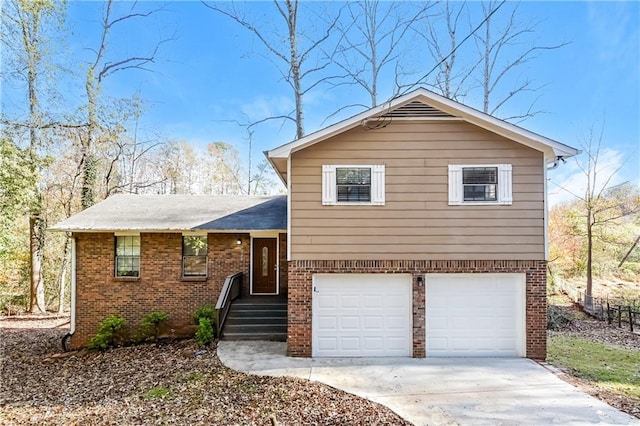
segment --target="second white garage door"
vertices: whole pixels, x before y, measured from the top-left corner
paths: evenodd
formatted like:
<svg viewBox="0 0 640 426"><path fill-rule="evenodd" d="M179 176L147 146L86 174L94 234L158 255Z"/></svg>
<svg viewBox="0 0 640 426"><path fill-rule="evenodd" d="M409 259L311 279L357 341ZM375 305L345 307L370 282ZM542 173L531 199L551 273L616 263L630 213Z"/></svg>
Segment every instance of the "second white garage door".
<svg viewBox="0 0 640 426"><path fill-rule="evenodd" d="M525 356L525 274L427 274L426 279L426 349L428 357L436 356L453 357Z"/></svg>
<svg viewBox="0 0 640 426"><path fill-rule="evenodd" d="M412 356L412 276L405 274L317 274L313 276L312 319L312 356L317 357Z"/></svg>

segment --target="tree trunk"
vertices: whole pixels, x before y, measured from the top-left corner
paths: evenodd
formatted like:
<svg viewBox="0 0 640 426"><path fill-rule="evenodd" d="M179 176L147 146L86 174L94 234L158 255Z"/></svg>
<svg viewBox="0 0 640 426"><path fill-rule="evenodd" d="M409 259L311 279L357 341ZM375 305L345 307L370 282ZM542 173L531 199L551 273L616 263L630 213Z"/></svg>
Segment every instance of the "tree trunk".
<svg viewBox="0 0 640 426"><path fill-rule="evenodd" d="M295 107L296 137L299 139L304 136L304 127L303 100L303 96L301 87L300 60L298 56L297 35L297 10L298 0L290 1L286 1L288 12L289 39L290 49L290 62L292 81L295 99Z"/></svg>
<svg viewBox="0 0 640 426"><path fill-rule="evenodd" d="M585 295L585 306L591 306L592 302L592 256L593 252L592 217L592 211L588 209L587 220L588 220L587 227L587 263L586 267L587 271L587 279Z"/></svg>
<svg viewBox="0 0 640 426"><path fill-rule="evenodd" d="M44 240L44 222L40 216L32 215L29 220L30 222L30 261L31 265L30 278L30 294L29 313L43 313L46 311L44 282L42 274L42 267Z"/></svg>

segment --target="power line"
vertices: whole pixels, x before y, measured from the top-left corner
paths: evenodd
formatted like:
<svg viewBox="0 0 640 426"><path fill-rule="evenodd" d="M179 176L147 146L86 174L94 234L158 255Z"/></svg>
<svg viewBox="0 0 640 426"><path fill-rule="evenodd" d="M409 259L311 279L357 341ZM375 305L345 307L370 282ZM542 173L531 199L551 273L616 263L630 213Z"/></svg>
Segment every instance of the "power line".
<svg viewBox="0 0 640 426"><path fill-rule="evenodd" d="M472 30L456 47L451 50L451 52L438 63L428 72L414 83L406 88L403 92L397 94L395 97L399 97L407 93L414 87L419 84L424 80L444 62L452 56L457 50L460 47L480 29L492 16L494 14L502 7L506 0L502 0L500 4L494 9Z"/></svg>

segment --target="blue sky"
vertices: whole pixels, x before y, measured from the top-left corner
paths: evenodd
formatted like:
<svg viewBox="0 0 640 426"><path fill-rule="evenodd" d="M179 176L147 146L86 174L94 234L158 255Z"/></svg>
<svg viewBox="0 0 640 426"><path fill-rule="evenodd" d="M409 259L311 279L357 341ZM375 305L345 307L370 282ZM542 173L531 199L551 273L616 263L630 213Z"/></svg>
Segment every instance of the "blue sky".
<svg viewBox="0 0 640 426"><path fill-rule="evenodd" d="M203 144L215 141L232 142L242 153L246 151L246 131L228 120L246 121L289 112L294 108L290 90L260 44L248 31L196 1L163 3L142 2L142 8L162 7L163 11L139 23L114 30L110 53L114 58L124 54L149 50L158 40L173 38L163 45L152 72L128 71L110 77L105 83L104 93L116 97L137 93L146 101L142 128L165 137ZM640 2L554 2L522 2L519 7L520 19L539 21L534 39L541 45L553 45L565 41L571 43L557 50L547 51L512 74L514 78L528 77L545 86L533 95L523 97L508 106L504 113L522 111L535 97L537 107L545 112L521 123L523 127L570 145L578 146L592 127L605 126L604 140L607 168L625 162L618 181L630 180L640 183ZM358 113L362 109L349 109L329 122L324 121L330 113L350 102L362 102L367 100L364 92L353 87L333 89L323 87L309 93L306 99L306 129L309 133L346 116ZM67 37L69 62L82 61L88 52L87 47L95 46L102 3L71 1L67 23L74 33ZM271 122L257 128L254 137L254 154L290 141L294 135L294 127L288 123ZM572 190L580 192L575 163L570 162L551 174L554 182L573 185ZM424 71L426 52L417 40L405 62L416 72ZM247 3L249 15L266 22L273 19L271 4L266 2ZM387 78L380 96L385 99L391 95L391 78ZM70 102L81 101L80 92L70 87L67 94ZM468 105L478 108L480 104L477 94L463 99ZM506 14L499 11L495 19L506 20ZM480 4L471 1L469 7L476 11ZM558 200L567 198L559 194L554 196Z"/></svg>

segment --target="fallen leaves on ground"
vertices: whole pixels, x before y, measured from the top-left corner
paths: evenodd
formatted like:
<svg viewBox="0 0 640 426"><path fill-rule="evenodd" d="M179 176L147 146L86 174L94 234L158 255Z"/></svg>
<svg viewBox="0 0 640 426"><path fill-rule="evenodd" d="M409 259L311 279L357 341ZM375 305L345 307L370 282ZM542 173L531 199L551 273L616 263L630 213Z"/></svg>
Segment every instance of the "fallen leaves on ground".
<svg viewBox="0 0 640 426"><path fill-rule="evenodd" d="M0 390L0 423L8 425L46 424L51 425L196 424L288 425L293 424L338 425L409 424L386 407L325 385L300 379L264 377L235 372L221 365L214 347L198 355L199 349L193 340L178 341L158 346L151 344L119 348L103 352L78 351L74 353L61 355L61 339L69 328L59 326L69 319L29 319L25 320L3 319L0 323L0 338L2 386Z"/></svg>

